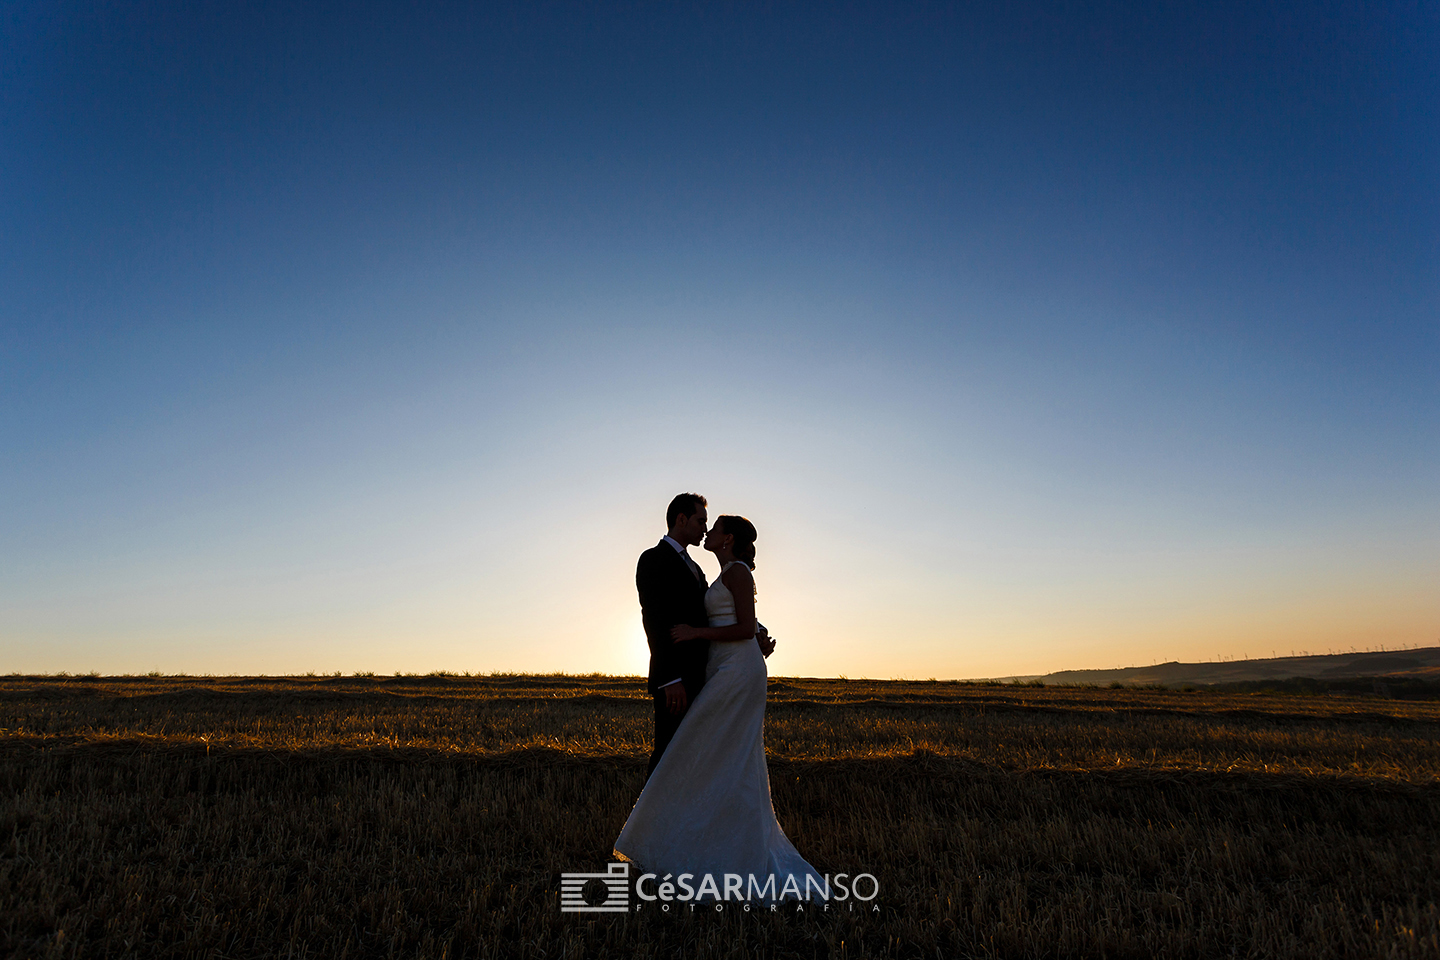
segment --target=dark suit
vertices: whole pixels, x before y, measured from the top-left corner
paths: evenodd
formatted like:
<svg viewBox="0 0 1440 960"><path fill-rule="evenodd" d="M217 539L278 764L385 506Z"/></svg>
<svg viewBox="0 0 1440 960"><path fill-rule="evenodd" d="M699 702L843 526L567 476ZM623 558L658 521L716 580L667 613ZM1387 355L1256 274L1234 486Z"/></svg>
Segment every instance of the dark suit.
<svg viewBox="0 0 1440 960"><path fill-rule="evenodd" d="M652 772L683 718L669 714L661 685L677 678L682 681L688 700L693 701L704 682L709 642L698 639L675 644L670 635L671 627L680 624L702 627L709 625L703 601L708 586L702 577L698 578L684 558L663 538L656 546L642 553L637 564L636 581L650 656L648 688L655 702L655 740L648 770Z"/></svg>

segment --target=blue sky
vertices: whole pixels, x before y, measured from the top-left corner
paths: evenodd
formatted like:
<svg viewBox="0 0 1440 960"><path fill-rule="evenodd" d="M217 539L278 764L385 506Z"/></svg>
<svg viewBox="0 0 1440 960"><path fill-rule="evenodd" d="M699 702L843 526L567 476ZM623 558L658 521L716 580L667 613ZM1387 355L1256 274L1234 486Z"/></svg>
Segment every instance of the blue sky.
<svg viewBox="0 0 1440 960"><path fill-rule="evenodd" d="M658 538L668 497L689 488L757 523L761 616L782 640L772 673L958 677L1440 640L1440 16L1422 5L836 5L585 5L20 5L0 12L0 489L0 669L231 672L470 669L644 672L633 558Z"/></svg>

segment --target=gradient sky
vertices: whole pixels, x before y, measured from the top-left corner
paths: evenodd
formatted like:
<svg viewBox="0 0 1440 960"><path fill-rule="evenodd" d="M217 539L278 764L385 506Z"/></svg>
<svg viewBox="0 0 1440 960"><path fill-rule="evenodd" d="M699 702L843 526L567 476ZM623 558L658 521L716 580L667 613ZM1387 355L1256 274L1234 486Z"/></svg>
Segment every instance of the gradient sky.
<svg viewBox="0 0 1440 960"><path fill-rule="evenodd" d="M781 641L772 674L969 678L1179 660L1440 642L1440 11L1435 4L430 4L5 3L0 22L0 672L646 671L633 579L636 555L659 539L668 498L691 488L757 524L759 614Z"/></svg>

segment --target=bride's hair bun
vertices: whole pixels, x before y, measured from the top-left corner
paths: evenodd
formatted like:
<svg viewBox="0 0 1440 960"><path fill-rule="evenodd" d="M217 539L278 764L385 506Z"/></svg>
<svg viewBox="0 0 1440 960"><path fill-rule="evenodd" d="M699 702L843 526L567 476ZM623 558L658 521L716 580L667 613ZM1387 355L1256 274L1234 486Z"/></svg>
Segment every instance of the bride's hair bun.
<svg viewBox="0 0 1440 960"><path fill-rule="evenodd" d="M723 522L723 532L734 537L733 552L736 558L744 562L753 571L755 567L755 541L757 537L756 529L750 521L744 517L732 515L724 515L718 519Z"/></svg>

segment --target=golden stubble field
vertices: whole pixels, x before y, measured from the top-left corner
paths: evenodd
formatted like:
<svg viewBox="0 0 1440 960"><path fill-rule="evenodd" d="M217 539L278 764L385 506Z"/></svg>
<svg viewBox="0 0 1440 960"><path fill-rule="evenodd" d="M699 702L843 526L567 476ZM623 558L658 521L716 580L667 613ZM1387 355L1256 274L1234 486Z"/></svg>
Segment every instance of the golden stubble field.
<svg viewBox="0 0 1440 960"><path fill-rule="evenodd" d="M802 853L823 872L870 872L880 880L879 911L676 912L588 916L559 913L559 873L601 870L644 779L651 709L637 677L410 676L283 678L68 677L0 679L0 950L13 957L1063 957L1440 957L1440 702L1334 696L1314 697L891 681L772 679L766 732L777 816Z"/></svg>

